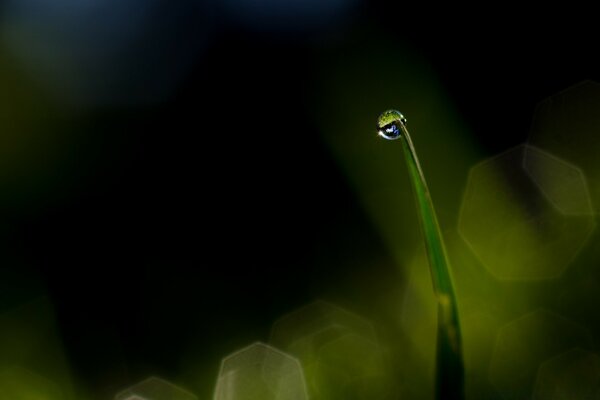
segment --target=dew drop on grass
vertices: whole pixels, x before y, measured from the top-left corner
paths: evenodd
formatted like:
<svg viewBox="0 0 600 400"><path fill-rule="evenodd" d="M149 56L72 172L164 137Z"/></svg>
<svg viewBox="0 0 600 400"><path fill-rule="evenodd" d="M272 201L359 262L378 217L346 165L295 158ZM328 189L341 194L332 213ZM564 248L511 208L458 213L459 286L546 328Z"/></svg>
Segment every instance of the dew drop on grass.
<svg viewBox="0 0 600 400"><path fill-rule="evenodd" d="M399 111L395 110L387 110L380 115L378 119L377 126L378 135L388 140L395 140L401 137L402 131L402 126L406 124L406 119Z"/></svg>

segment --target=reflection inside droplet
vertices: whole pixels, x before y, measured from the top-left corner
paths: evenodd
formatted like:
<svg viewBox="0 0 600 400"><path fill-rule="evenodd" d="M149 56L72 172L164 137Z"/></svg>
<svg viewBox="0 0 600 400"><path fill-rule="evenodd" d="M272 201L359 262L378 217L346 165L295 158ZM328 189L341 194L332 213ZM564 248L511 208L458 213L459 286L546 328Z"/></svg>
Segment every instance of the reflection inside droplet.
<svg viewBox="0 0 600 400"><path fill-rule="evenodd" d="M377 125L378 135L388 140L393 140L397 139L401 136L402 132L402 128L401 126L406 124L406 119L399 111L395 110L387 110L379 116Z"/></svg>

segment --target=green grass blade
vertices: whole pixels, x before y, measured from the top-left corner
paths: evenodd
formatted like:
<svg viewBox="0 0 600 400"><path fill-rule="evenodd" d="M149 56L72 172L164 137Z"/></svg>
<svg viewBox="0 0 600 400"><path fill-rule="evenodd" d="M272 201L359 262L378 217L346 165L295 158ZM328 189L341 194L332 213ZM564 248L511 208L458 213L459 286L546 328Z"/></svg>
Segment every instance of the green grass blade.
<svg viewBox="0 0 600 400"><path fill-rule="evenodd" d="M406 127L406 120L398 111L387 111L379 118L379 135L389 140L400 139L406 159L411 180L414 190L432 276L434 290L438 305L437 357L436 376L436 399L464 400L464 368L462 354L461 337L457 304L451 277L449 264L441 232L429 190L409 133Z"/></svg>

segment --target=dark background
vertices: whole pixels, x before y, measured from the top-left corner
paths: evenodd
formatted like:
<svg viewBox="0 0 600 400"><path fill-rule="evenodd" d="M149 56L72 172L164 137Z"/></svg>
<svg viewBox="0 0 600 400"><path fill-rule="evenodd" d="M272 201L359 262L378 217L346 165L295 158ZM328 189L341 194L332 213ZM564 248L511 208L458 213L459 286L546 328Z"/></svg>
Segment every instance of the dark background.
<svg viewBox="0 0 600 400"><path fill-rule="evenodd" d="M352 246L357 255L387 251L322 140L312 108L323 53L343 42L345 35L372 26L389 39L403 42L434 71L472 134L471 140L480 147L482 158L526 141L535 105L546 97L582 80L598 78L597 36L582 18L589 10L560 10L552 18L537 12L526 14L516 7L481 10L379 1L357 4L342 23L334 27L322 26L308 32L249 27L217 14L211 16L213 28L206 46L168 98L150 105L89 107L74 116L41 111L39 118L55 122L59 129L79 137L64 146L61 164L34 185L15 179L13 194L5 195L1 211L5 309L40 292L48 295L55 307L59 332L69 361L84 384L100 393L108 393L153 373L168 377L184 374L180 363L191 342L206 350L206 364L218 362L216 354L229 352L252 338L266 341L271 323L280 315L319 296L323 287L333 285L343 266L315 262ZM386 53L373 62L386 63Z"/></svg>

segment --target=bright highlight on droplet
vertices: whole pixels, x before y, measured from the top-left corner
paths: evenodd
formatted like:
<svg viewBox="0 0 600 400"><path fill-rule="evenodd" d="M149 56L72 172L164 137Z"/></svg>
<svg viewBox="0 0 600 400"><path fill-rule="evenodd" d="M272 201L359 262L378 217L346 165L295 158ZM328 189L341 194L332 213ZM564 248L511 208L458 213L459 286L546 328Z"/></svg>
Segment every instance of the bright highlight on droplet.
<svg viewBox="0 0 600 400"><path fill-rule="evenodd" d="M402 126L406 125L407 120L399 111L395 110L387 110L380 115L378 119L377 126L378 135L388 140L395 140L401 137L402 131Z"/></svg>

